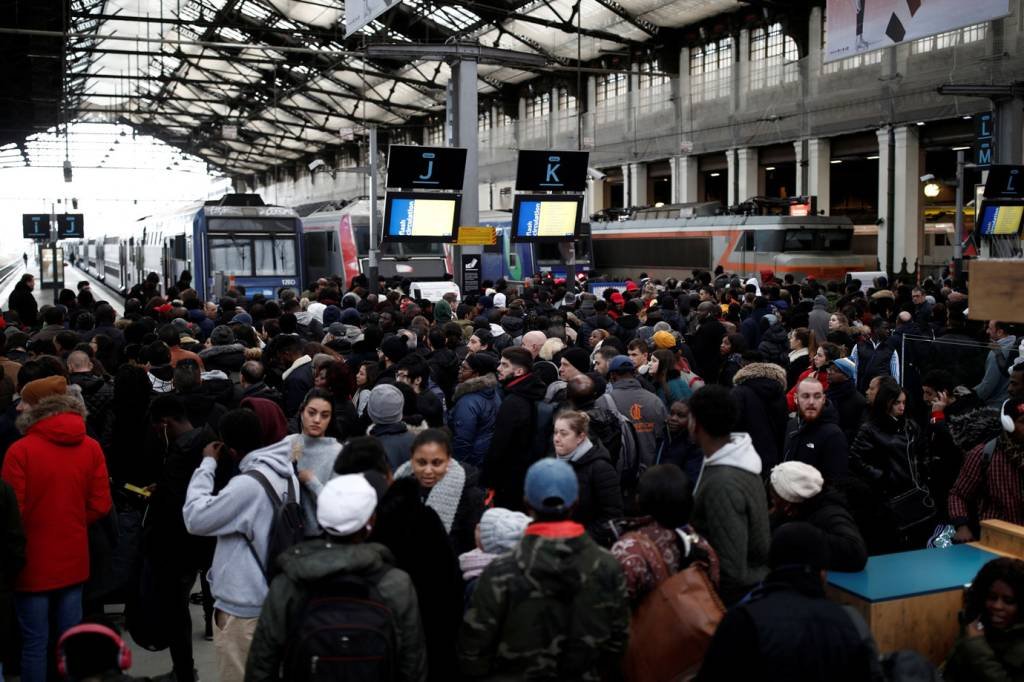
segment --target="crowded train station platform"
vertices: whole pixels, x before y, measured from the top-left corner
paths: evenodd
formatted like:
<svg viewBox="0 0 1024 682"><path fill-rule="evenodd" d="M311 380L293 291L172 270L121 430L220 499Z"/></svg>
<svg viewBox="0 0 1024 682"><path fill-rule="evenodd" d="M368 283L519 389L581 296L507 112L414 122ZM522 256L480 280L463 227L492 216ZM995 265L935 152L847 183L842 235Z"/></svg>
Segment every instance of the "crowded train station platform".
<svg viewBox="0 0 1024 682"><path fill-rule="evenodd" d="M555 682L1024 682L1024 59L1023 0L777 0L562 0L435 3L431 0L42 0L0 7L0 122L0 682L434 682L540 680Z"/></svg>

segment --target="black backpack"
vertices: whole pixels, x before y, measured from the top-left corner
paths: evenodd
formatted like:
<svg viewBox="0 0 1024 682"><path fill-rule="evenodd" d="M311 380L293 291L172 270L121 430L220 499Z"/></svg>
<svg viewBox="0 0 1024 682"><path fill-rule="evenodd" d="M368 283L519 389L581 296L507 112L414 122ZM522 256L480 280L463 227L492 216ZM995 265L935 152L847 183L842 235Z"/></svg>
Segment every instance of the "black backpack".
<svg viewBox="0 0 1024 682"><path fill-rule="evenodd" d="M384 682L395 679L396 625L394 615L382 598L375 579L358 575L341 574L319 581L311 586L309 596L290 635L284 661L283 679L296 682L317 681L361 681Z"/></svg>
<svg viewBox="0 0 1024 682"><path fill-rule="evenodd" d="M250 538L245 538L249 548L268 584L278 572L275 559L282 553L305 539L305 532L303 512L297 500L291 476L287 477L287 498L282 501L266 477L260 471L250 470L244 474L257 480L264 489L273 506L274 515L269 529L266 561L261 559L255 549Z"/></svg>

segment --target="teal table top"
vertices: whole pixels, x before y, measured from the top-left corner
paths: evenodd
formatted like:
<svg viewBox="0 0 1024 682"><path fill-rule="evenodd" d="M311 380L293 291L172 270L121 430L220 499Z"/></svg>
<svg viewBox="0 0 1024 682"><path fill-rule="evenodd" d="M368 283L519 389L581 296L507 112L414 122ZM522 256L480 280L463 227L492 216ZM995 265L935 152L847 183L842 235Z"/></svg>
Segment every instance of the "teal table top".
<svg viewBox="0 0 1024 682"><path fill-rule="evenodd" d="M951 547L928 549L870 557L865 570L855 573L831 572L827 575L829 584L870 602L877 602L916 596L959 588L970 583L983 565L999 555L968 545L956 545Z"/></svg>

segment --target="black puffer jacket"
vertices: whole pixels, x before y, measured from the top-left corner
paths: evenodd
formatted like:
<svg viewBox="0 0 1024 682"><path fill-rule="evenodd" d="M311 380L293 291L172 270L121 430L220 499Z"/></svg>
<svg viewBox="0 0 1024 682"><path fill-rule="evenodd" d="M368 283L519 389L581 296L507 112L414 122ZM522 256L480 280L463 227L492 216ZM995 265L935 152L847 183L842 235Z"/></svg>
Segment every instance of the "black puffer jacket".
<svg viewBox="0 0 1024 682"><path fill-rule="evenodd" d="M867 560L867 547L858 527L847 507L845 498L842 493L826 485L820 493L795 507L793 515L784 517L777 515L772 517L772 531L787 522L801 521L809 523L819 529L824 536L829 550L829 562L826 568L831 571L857 572L863 570Z"/></svg>
<svg viewBox="0 0 1024 682"><path fill-rule="evenodd" d="M826 392L826 397L828 401L836 410L839 426L846 438L848 443L852 443L856 436L865 417L866 399L863 394L857 391L855 384L851 379L840 383L831 382Z"/></svg>
<svg viewBox="0 0 1024 682"><path fill-rule="evenodd" d="M88 414L86 422L92 433L98 437L104 433L107 420L110 416L110 412L114 391L112 382L107 381L89 372L77 372L68 375L68 383L80 387L86 405Z"/></svg>
<svg viewBox="0 0 1024 682"><path fill-rule="evenodd" d="M208 347L198 353L207 371L220 370L229 375L239 372L245 361L245 346L239 343Z"/></svg>
<svg viewBox="0 0 1024 682"><path fill-rule="evenodd" d="M850 471L869 484L876 496L892 497L914 488L914 476L917 472L919 450L923 443L919 428L915 422L905 419L897 420L887 416L880 421L871 418L862 426L850 448Z"/></svg>
<svg viewBox="0 0 1024 682"><path fill-rule="evenodd" d="M608 522L623 517L624 510L619 476L604 445L597 441L592 441L592 447L578 459L570 462L576 474L579 485L578 500L572 516L574 520L586 527L591 536L601 545L610 546L615 540Z"/></svg>
<svg viewBox="0 0 1024 682"><path fill-rule="evenodd" d="M847 440L839 426L836 410L831 404L826 402L825 406L818 418L811 422L806 422L798 416L790 420L787 429L783 461L795 460L809 464L817 469L827 481L836 481L847 477L849 455Z"/></svg>
<svg viewBox="0 0 1024 682"><path fill-rule="evenodd" d="M732 395L738 409L736 430L750 434L753 445L762 460L762 474L767 476L773 466L779 462L785 435L785 426L788 413L785 394L786 388L786 374L782 368L772 363L751 363L738 370L733 378L734 386Z"/></svg>
<svg viewBox="0 0 1024 682"><path fill-rule="evenodd" d="M789 363L789 353L788 332L782 324L778 322L768 327L762 334L761 340L757 347L758 351L764 355L766 361L786 368Z"/></svg>
<svg viewBox="0 0 1024 682"><path fill-rule="evenodd" d="M481 479L483 486L495 489L494 505L518 510L522 508L523 488L527 469L542 453L535 452L538 428L550 429L550 424L538 425L539 410L538 403L542 402L545 394L545 386L534 374L527 374L504 385L504 398L498 410L490 448L484 462Z"/></svg>

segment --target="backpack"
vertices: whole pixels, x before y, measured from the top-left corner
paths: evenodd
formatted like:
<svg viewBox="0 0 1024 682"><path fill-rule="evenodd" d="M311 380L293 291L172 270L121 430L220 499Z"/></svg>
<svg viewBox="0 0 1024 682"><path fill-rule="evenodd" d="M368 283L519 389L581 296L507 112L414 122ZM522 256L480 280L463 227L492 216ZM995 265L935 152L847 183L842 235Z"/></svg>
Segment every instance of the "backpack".
<svg viewBox="0 0 1024 682"><path fill-rule="evenodd" d="M613 462L620 477L620 483L624 492L632 491L635 487L643 470L641 464L639 443L635 427L629 418L621 414L610 394L606 393L598 399L603 401L608 410L617 417L619 424L619 445L617 449L618 457L613 456Z"/></svg>
<svg viewBox="0 0 1024 682"><path fill-rule="evenodd" d="M259 482L273 505L273 516L268 535L266 563L261 559L255 549L250 538L244 538L268 585L279 571L274 560L282 553L305 539L305 530L303 513L297 499L291 476L287 477L287 497L282 501L273 487L265 476L257 470L250 470L243 473Z"/></svg>
<svg viewBox="0 0 1024 682"><path fill-rule="evenodd" d="M395 679L396 625L394 615L381 596L374 578L342 573L314 583L289 638L284 660L283 679L297 682L347 680L369 680L384 682Z"/></svg>
<svg viewBox="0 0 1024 682"><path fill-rule="evenodd" d="M555 406L544 401L534 402L534 432L533 451L529 460L531 464L536 461L547 456L552 446L552 440Z"/></svg>
<svg viewBox="0 0 1024 682"><path fill-rule="evenodd" d="M695 563L664 580L645 597L633 614L630 626L630 636L623 662L624 678L630 682L660 682L666 680L691 679L699 669L716 629L725 615L725 608L717 594L704 568ZM652 554L662 563L664 572L669 572L659 550Z"/></svg>

